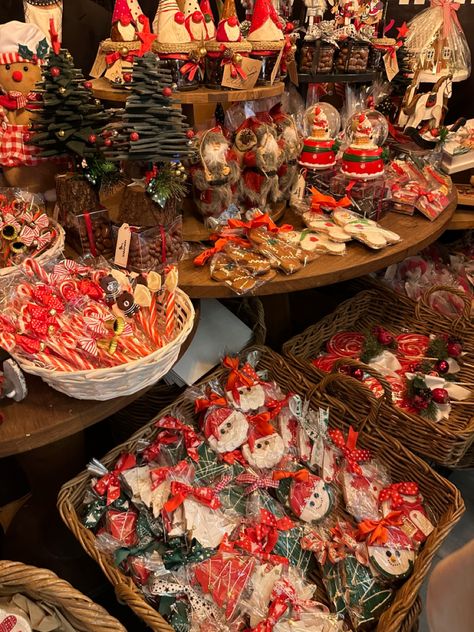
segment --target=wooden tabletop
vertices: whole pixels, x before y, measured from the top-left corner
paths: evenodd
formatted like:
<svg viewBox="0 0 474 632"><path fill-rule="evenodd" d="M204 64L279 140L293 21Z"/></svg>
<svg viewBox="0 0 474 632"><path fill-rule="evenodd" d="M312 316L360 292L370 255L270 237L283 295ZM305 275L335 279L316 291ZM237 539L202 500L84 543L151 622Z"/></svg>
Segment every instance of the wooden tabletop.
<svg viewBox="0 0 474 632"><path fill-rule="evenodd" d="M450 222L447 227L450 230L468 230L474 228L474 207L468 207L464 208L457 208Z"/></svg>
<svg viewBox="0 0 474 632"><path fill-rule="evenodd" d="M401 242L381 250L372 250L357 242L353 241L347 244L347 254L343 256L323 255L306 265L303 269L292 275L286 275L279 272L273 280L260 286L253 294L260 295L268 295L285 293L333 284L370 273L402 260L407 256L415 254L434 241L447 229L457 205L454 201L433 223L418 213L412 217L395 213L389 213L380 222L383 227L396 232L402 237ZM192 298L222 298L236 296L224 283L218 283L210 278L208 265L197 269L190 258L180 263L179 272L180 287ZM282 220L286 223L290 223L296 228L302 228L301 220L289 209Z"/></svg>
<svg viewBox="0 0 474 632"><path fill-rule="evenodd" d="M251 89L243 90L215 90L204 88L188 91L175 91L172 96L178 101L183 104L187 104L202 105L212 103L216 104L219 103L223 104L233 102L246 101L281 95L284 90L284 82L278 82L270 86L257 86ZM128 89L120 87L114 87L108 79L102 77L97 79L92 80L93 92L94 96L99 99L119 103L124 103L130 93Z"/></svg>

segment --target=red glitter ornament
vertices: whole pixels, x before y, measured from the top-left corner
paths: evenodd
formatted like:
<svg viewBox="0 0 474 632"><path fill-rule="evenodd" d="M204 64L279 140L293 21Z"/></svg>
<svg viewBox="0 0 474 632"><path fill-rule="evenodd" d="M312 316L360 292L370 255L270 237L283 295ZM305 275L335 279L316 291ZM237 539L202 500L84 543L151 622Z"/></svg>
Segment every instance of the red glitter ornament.
<svg viewBox="0 0 474 632"><path fill-rule="evenodd" d="M132 80L132 74L130 73L124 73L123 78L124 82L126 83L130 83Z"/></svg>
<svg viewBox="0 0 474 632"><path fill-rule="evenodd" d="M460 343L456 342L449 342L447 346L447 349L449 356L455 358L462 354L462 346Z"/></svg>
<svg viewBox="0 0 474 632"><path fill-rule="evenodd" d="M166 97L170 97L172 94L172 89L169 87L165 87L164 89L163 87L162 94Z"/></svg>
<svg viewBox="0 0 474 632"><path fill-rule="evenodd" d="M55 78L59 77L61 75L61 71L59 67L58 67L55 66L51 68L51 76Z"/></svg>
<svg viewBox="0 0 474 632"><path fill-rule="evenodd" d="M432 390L432 398L435 403L440 404L447 404L449 401L449 395L447 390L443 388L437 388Z"/></svg>
<svg viewBox="0 0 474 632"><path fill-rule="evenodd" d="M85 81L83 84L84 88L90 90L91 90L93 86L91 81Z"/></svg>
<svg viewBox="0 0 474 632"><path fill-rule="evenodd" d="M195 133L192 129L188 129L186 133L187 138L190 139L194 138L195 134Z"/></svg>
<svg viewBox="0 0 474 632"><path fill-rule="evenodd" d="M88 139L88 142L91 144L95 144L97 140L97 139L96 135L92 134L91 134Z"/></svg>
<svg viewBox="0 0 474 632"><path fill-rule="evenodd" d="M443 374L448 373L449 369L449 363L445 360L441 360L437 362L436 366L436 370L441 374Z"/></svg>
<svg viewBox="0 0 474 632"><path fill-rule="evenodd" d="M135 142L139 140L139 134L135 131L130 134L130 140L133 142Z"/></svg>

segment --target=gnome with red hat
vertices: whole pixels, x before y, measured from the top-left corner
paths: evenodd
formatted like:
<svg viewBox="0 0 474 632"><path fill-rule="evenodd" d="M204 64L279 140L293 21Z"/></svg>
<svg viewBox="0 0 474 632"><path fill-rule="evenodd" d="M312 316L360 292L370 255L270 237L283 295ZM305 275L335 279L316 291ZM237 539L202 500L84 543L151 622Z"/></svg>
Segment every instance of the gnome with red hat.
<svg viewBox="0 0 474 632"><path fill-rule="evenodd" d="M216 35L216 28L214 22L213 14L209 0L201 0L200 5L200 9L203 15L207 30L207 34L209 39L214 39Z"/></svg>
<svg viewBox="0 0 474 632"><path fill-rule="evenodd" d="M278 142L275 128L271 116L262 114L248 119L240 126L236 132L234 143L234 148L240 153L243 169L242 177L240 183L239 199L247 208L258 207L264 212L267 205L277 201L279 197L279 191L278 172L284 160L284 154L282 144Z"/></svg>
<svg viewBox="0 0 474 632"><path fill-rule="evenodd" d="M281 104L278 104L270 110L270 114L276 127L278 140L282 143L284 159L278 171L279 187L280 192L279 196L279 200L288 200L290 197L290 193L298 177L298 158L300 154L302 146L302 142L295 123L292 117L282 111Z"/></svg>
<svg viewBox="0 0 474 632"><path fill-rule="evenodd" d="M262 61L262 69L261 67L258 83L265 84L270 82L272 73L280 52L285 44L285 40L283 32L283 25L279 17L271 0L256 0L254 6L252 18L248 36L248 40L252 45L252 50L251 57Z"/></svg>
<svg viewBox="0 0 474 632"><path fill-rule="evenodd" d="M246 80L246 74L242 68L242 61L244 57L248 55L251 50L251 44L244 40L242 37L240 24L238 19L234 0L225 0L221 16L217 29L215 39L210 41L206 42L207 55L206 60L206 86L210 88L220 89L223 77L224 68L228 64L230 71L230 76L233 78L240 76L242 80Z"/></svg>
<svg viewBox="0 0 474 632"><path fill-rule="evenodd" d="M240 175L240 168L236 155L232 150L228 141L221 128L217 126L203 133L198 140L198 146L200 162L192 167L191 172L196 204L203 217L218 217L233 202L237 185Z"/></svg>
<svg viewBox="0 0 474 632"><path fill-rule="evenodd" d="M185 24L192 41L196 41L198 42L208 40L209 36L205 18L199 5L198 0L186 0L184 6Z"/></svg>
<svg viewBox="0 0 474 632"><path fill-rule="evenodd" d="M143 13L140 7L138 0L116 0L112 17L111 40L117 42L130 42L138 40L137 33L143 29L144 20L143 19Z"/></svg>

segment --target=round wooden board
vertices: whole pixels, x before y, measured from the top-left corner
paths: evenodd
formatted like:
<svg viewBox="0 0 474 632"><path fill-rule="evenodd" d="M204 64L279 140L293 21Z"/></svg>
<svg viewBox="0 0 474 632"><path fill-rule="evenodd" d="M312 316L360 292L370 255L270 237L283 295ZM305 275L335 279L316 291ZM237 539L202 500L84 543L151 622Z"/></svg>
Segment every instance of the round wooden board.
<svg viewBox="0 0 474 632"><path fill-rule="evenodd" d="M50 387L38 377L25 373L28 389L28 396L22 401L2 400L1 409L4 419L0 427L0 458L29 451L55 442L75 434L117 412L143 395L151 386L129 396L119 397L105 401L81 400L69 397ZM192 331L180 349L179 358L183 356L193 340L200 319L200 304L195 302L195 319Z"/></svg>
<svg viewBox="0 0 474 632"><path fill-rule="evenodd" d="M278 96L284 92L284 82L278 82L270 86L257 86L248 90L211 90L206 88L202 88L187 92L183 92L177 91L173 93L173 98L183 104L203 105L208 104L227 103L260 99L268 97ZM93 92L94 96L99 99L116 103L125 103L130 90L122 88L115 88L108 79L102 77L97 79L92 80Z"/></svg>
<svg viewBox="0 0 474 632"><path fill-rule="evenodd" d="M450 230L465 230L474 229L474 207L469 207L467 208L458 208L454 214L450 222L447 227Z"/></svg>
<svg viewBox="0 0 474 632"><path fill-rule="evenodd" d="M285 275L279 271L273 280L260 286L253 294L260 295L268 295L285 293L328 285L354 278L379 270L418 252L434 241L447 229L456 208L456 202L453 202L433 223L421 215L408 216L391 212L380 221L382 226L399 234L402 238L401 242L381 250L371 250L360 243L354 241L347 244L347 254L343 256L322 255L306 265L303 269L292 275ZM196 269L191 258L180 263L179 271L180 287L193 298L223 298L236 296L226 285L214 281L210 278L208 266ZM288 209L283 220L291 225L298 229L302 229L301 219Z"/></svg>

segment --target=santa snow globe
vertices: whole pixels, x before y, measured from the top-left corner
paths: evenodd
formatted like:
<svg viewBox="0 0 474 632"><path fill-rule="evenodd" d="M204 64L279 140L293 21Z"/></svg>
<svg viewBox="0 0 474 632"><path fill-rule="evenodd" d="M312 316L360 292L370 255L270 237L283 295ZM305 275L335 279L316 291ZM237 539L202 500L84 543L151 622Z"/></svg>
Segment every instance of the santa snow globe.
<svg viewBox="0 0 474 632"><path fill-rule="evenodd" d="M365 180L382 177L384 173L384 164L382 156L382 146L388 136L388 125L384 116L376 111L368 110L353 115L348 121L345 132L349 145L344 151L342 158L341 170L342 174L353 179L360 179Z"/></svg>
<svg viewBox="0 0 474 632"><path fill-rule="evenodd" d="M312 170L322 170L330 168L334 166L336 162L337 142L335 139L340 127L340 117L337 109L328 103L319 103L307 110L305 116L305 121L311 125L311 133L304 141L303 147L298 164Z"/></svg>

